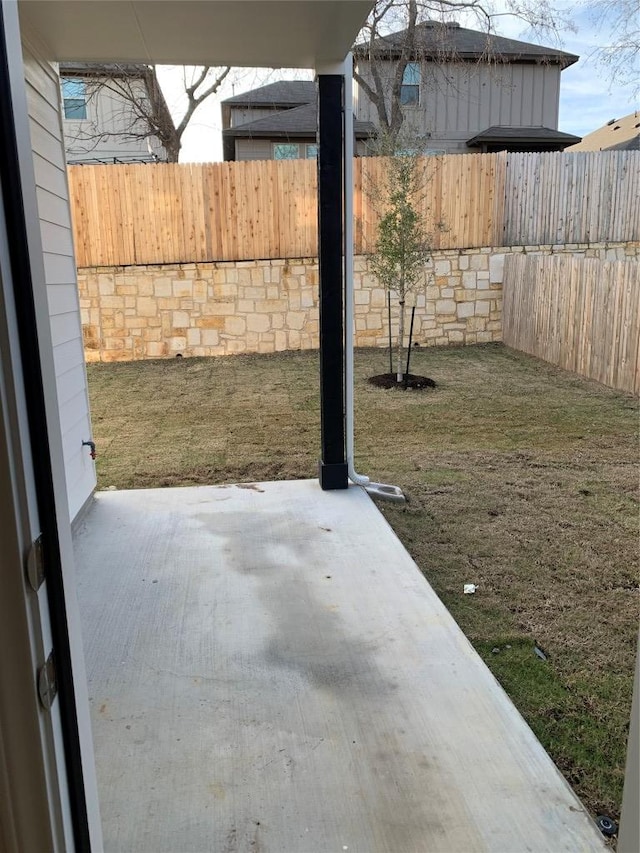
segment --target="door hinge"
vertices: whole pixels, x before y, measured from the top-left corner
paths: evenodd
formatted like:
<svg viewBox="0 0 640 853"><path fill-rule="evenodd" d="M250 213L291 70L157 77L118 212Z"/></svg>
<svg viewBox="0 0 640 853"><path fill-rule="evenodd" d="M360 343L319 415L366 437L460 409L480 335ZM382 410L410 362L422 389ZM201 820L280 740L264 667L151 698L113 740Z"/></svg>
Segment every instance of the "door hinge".
<svg viewBox="0 0 640 853"><path fill-rule="evenodd" d="M54 653L52 650L44 665L40 669L37 674L37 683L38 693L42 706L48 711L50 710L58 691L58 687Z"/></svg>
<svg viewBox="0 0 640 853"><path fill-rule="evenodd" d="M37 592L42 585L45 579L45 572L42 536L38 536L31 544L27 553L26 560L26 573L29 584L33 590Z"/></svg>

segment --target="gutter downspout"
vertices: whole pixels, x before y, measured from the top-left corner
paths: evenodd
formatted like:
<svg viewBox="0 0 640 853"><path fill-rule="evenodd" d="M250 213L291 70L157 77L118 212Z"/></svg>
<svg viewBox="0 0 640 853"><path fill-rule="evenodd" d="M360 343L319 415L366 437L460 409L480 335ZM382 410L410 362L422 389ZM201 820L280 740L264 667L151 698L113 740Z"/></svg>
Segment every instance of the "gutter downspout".
<svg viewBox="0 0 640 853"><path fill-rule="evenodd" d="M371 496L397 503L405 504L406 500L401 489L397 486L372 482L369 477L357 473L354 466L354 250L353 227L353 168L354 146L353 91L353 58L350 52L344 62L345 83L344 94L344 143L345 165L344 175L345 185L344 199L345 277L345 322L346 330L345 353L345 406L346 452L348 476L353 483L363 487Z"/></svg>

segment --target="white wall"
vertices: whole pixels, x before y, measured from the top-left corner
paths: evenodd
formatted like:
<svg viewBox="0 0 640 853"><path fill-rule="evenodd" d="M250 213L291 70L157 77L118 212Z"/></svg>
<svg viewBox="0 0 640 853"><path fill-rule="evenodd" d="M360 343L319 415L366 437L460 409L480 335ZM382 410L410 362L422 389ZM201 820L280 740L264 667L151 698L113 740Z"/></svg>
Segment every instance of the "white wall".
<svg viewBox="0 0 640 853"><path fill-rule="evenodd" d="M64 597L83 776L92 850L101 851L102 845L85 668L82 647L69 514L47 294L46 260L42 245L35 171L45 154L33 155L17 3L2 3L1 13L8 58L6 81L10 89L10 106L18 147L15 177L21 194L28 255L24 279L12 281L11 252L21 252L21 245L9 245L4 219L5 204L0 205L0 451L0 574L3 583L0 598L0 833L0 849L8 851L47 850L56 853L74 850L60 700L54 702L49 713L39 705L34 677L51 650L54 641L48 591L50 583L56 583L55 571L36 592L26 583L23 560L28 547L42 530L27 413L31 382L24 382L13 286L32 287L44 397L44 413L35 402L37 414L45 414L48 433L54 506L64 588L56 587ZM46 99L31 104L35 121L45 122ZM47 152L46 135L40 135L39 151Z"/></svg>
<svg viewBox="0 0 640 853"><path fill-rule="evenodd" d="M116 92L104 86L107 80L92 78L87 84L88 95L86 120L67 119L63 117L63 126L67 159L72 162L93 162L97 159L104 160L120 159L150 161L153 154L162 161L167 161L166 151L155 136L144 139L129 139L124 136L110 136L104 139L96 135L103 132L111 134L124 134L136 125L136 117L130 103ZM142 99L147 96L147 89L142 79L131 81L131 91Z"/></svg>
<svg viewBox="0 0 640 853"><path fill-rule="evenodd" d="M450 151L469 151L465 142L478 133L494 125L519 126L544 126L554 129L558 127L560 72L559 65L514 63L490 66L477 63L449 63L441 64L422 62L421 70L420 105L404 107L406 127L419 134L431 133L428 147ZM377 112L363 90L356 85L356 118L378 125ZM385 63L383 79L391 79L394 63ZM359 69L367 80L370 75L367 63L358 63Z"/></svg>
<svg viewBox="0 0 640 853"><path fill-rule="evenodd" d="M59 401L69 515L72 520L90 496L96 484L95 468L87 447L82 447L82 441L91 438L91 428L74 253L59 98L59 80L54 66L38 57L33 47L23 42L23 52L39 217L42 240L57 390Z"/></svg>

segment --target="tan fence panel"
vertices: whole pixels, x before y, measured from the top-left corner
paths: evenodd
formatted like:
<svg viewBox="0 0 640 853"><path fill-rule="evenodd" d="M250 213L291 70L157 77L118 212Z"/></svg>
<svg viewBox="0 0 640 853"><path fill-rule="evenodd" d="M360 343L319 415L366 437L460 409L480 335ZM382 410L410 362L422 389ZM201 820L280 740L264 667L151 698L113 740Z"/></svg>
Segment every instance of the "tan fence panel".
<svg viewBox="0 0 640 853"><path fill-rule="evenodd" d="M183 164L71 166L69 172L78 263L79 267L140 264L309 257L317 256L317 188L315 160ZM424 221L434 249L639 240L640 151L580 153L468 154L421 158L424 189L420 200ZM380 211L375 199L384 180L385 158L356 158L354 165L355 251L362 254L373 250Z"/></svg>
<svg viewBox="0 0 640 853"><path fill-rule="evenodd" d="M69 171L78 267L306 257L317 256L317 173L315 160L293 160L188 164L72 166ZM492 245L501 241L506 160L504 155L469 155L423 158L425 190L421 200L426 224L435 249ZM358 158L354 161L356 234L356 252L372 251L375 241L379 212L372 200L371 186L382 181L386 163L383 158Z"/></svg>
<svg viewBox="0 0 640 853"><path fill-rule="evenodd" d="M505 258L503 310L503 339L505 344L612 387L636 394L640 393L640 273L637 262L613 261L609 262L591 258L514 254Z"/></svg>
<svg viewBox="0 0 640 853"><path fill-rule="evenodd" d="M612 241L627 242L640 240L640 151L608 151L603 152L525 153L509 153L507 157L503 245L539 245Z"/></svg>
<svg viewBox="0 0 640 853"><path fill-rule="evenodd" d="M469 154L421 158L418 169L425 189L418 193L424 223L434 249L468 248L495 245L501 245L504 209L504 176L507 158L501 154ZM385 172L387 165L385 158L359 158L355 161L354 180L355 193L354 208L356 227L355 251L359 254L373 251L381 208L377 199L384 198Z"/></svg>

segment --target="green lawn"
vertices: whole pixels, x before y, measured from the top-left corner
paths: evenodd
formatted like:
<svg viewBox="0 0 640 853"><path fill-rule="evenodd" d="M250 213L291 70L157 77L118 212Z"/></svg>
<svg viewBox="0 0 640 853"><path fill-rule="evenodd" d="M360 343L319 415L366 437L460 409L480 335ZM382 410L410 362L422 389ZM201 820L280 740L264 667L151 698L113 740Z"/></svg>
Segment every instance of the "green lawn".
<svg viewBox="0 0 640 853"><path fill-rule="evenodd" d="M366 377L389 369L384 351L360 350L356 356L357 469L379 480L401 485L410 499L406 508L381 507L408 550L591 812L619 817L639 607L638 570L638 401L494 344L478 347L418 350L412 356L412 371L432 376L439 388L429 392L383 391L366 384ZM315 476L319 442L318 353L302 353L88 366L95 440L97 444L99 487L131 488L309 477ZM461 594L465 582L479 584L475 596ZM534 655L535 643L547 654L546 662Z"/></svg>

